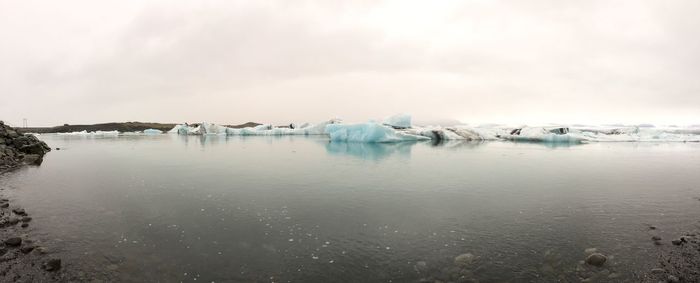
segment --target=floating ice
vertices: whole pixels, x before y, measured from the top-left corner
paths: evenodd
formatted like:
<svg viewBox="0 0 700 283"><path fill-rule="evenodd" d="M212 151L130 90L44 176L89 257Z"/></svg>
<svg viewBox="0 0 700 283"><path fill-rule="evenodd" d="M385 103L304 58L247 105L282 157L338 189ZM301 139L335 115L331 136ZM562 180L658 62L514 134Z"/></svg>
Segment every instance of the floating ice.
<svg viewBox="0 0 700 283"><path fill-rule="evenodd" d="M331 141L360 142L398 142L405 141L428 140L431 138L399 131L389 127L372 122L367 123L346 125L342 124L328 124L325 131L330 137Z"/></svg>
<svg viewBox="0 0 700 283"><path fill-rule="evenodd" d="M157 129L145 129L143 132L144 134L149 135L153 135L162 134L162 131Z"/></svg>
<svg viewBox="0 0 700 283"><path fill-rule="evenodd" d="M334 119L316 124L304 123L297 127L294 123L287 127L276 127L270 124L259 125L254 127L238 128L231 128L214 124L204 123L194 126L184 124L175 126L169 133L175 133L183 135L258 135L273 136L284 135L327 135L332 142L344 141L351 142L383 143L409 141L432 140L438 141L447 140L457 140L476 141L499 140L554 143L620 142L700 142L700 127L690 127L684 128L676 126L662 127L612 125L604 126L595 126L577 125L573 127L565 126L546 126L536 127L520 126L516 127L496 124L486 124L475 127L462 126L444 127L439 126L423 127L416 127L411 124L411 116L403 114L388 117L383 123L371 122L359 124L342 124L340 120ZM118 135L118 132L100 132L90 133L84 132L66 133L68 135Z"/></svg>
<svg viewBox="0 0 700 283"><path fill-rule="evenodd" d="M81 131L72 132L64 133L57 133L58 135L75 136L117 136L120 134L119 131L99 131L89 132L85 130Z"/></svg>

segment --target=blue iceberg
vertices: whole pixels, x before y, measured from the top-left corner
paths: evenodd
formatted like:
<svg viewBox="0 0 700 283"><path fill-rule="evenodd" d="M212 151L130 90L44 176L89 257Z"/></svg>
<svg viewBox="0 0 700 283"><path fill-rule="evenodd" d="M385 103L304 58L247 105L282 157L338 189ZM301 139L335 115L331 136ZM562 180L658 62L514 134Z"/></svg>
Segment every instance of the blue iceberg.
<svg viewBox="0 0 700 283"><path fill-rule="evenodd" d="M371 122L367 123L346 125L347 124L330 124L326 125L325 132L329 135L331 142L343 141L344 142L365 142L369 143L376 142L380 143L387 142L401 142L406 141L429 140L430 138L423 136L406 133L398 131L390 127Z"/></svg>

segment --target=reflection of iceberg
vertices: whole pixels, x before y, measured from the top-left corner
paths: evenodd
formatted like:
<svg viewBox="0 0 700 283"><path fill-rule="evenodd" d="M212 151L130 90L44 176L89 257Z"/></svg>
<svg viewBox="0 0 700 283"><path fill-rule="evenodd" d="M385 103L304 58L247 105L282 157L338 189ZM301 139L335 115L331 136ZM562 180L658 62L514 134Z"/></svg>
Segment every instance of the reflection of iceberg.
<svg viewBox="0 0 700 283"><path fill-rule="evenodd" d="M415 142L393 143L368 143L346 142L330 142L326 144L326 149L329 154L338 155L348 155L367 160L377 160L382 159L394 154L401 156L410 156L412 146L416 144Z"/></svg>
<svg viewBox="0 0 700 283"><path fill-rule="evenodd" d="M371 122L367 122L369 123L347 125L339 124L331 124L326 126L326 133L329 135L332 142L342 141L347 142L395 142L408 141L427 140L431 138L395 130L390 127Z"/></svg>

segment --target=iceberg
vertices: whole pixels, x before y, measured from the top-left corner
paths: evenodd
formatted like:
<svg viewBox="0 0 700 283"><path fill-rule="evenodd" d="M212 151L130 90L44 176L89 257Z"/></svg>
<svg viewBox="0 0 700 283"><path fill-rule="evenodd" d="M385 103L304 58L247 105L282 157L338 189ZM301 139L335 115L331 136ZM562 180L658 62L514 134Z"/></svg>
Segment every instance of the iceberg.
<svg viewBox="0 0 700 283"><path fill-rule="evenodd" d="M408 141L429 140L429 137L422 136L404 132L398 131L390 127L373 122L366 122L368 123L347 125L343 124L330 124L326 126L325 131L330 137L331 142L336 142L340 141L347 142L361 142L374 143L397 142Z"/></svg>
<svg viewBox="0 0 700 283"><path fill-rule="evenodd" d="M144 134L149 135L153 135L162 134L162 131L157 129L145 129L143 132Z"/></svg>
<svg viewBox="0 0 700 283"><path fill-rule="evenodd" d="M510 131L508 135L503 135L502 137L508 140L516 141L535 142L560 143L581 143L589 140L586 136L576 133L571 132L568 127L555 127L551 128L539 127L524 127L522 128L517 128Z"/></svg>
<svg viewBox="0 0 700 283"><path fill-rule="evenodd" d="M398 114L387 118L383 123L383 124L391 127L395 129L405 129L410 128L412 127L411 122L411 116L406 114Z"/></svg>
<svg viewBox="0 0 700 283"><path fill-rule="evenodd" d="M71 136L117 136L120 134L119 131L113 130L115 131L99 131L89 132L85 130L81 131L72 132L64 133L57 133L58 135Z"/></svg>
<svg viewBox="0 0 700 283"><path fill-rule="evenodd" d="M292 123L287 127L276 127L271 124L264 124L253 127L233 128L206 122L192 125L185 124L177 125L167 133L187 135L271 136L294 135L324 135L329 137L332 142L342 141L376 143L429 140L438 141L480 141L501 140L519 142L568 143L613 142L700 142L700 127L680 127L676 126L660 127L613 125L600 126L584 125L567 126L563 125L531 126L519 126L496 124L484 124L473 127L461 125L447 127L439 126L415 126L411 124L411 115L399 114L390 117L381 122L371 122L356 124L344 124L338 119L332 119L316 124L305 123L297 124ZM85 132L65 133L67 135L119 135L119 132Z"/></svg>

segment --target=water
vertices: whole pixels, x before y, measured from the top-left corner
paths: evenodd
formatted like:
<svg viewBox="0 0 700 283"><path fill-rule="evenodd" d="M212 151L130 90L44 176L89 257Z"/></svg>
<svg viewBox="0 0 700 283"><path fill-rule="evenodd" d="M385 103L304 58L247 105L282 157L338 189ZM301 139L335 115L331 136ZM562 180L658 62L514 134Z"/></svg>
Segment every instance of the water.
<svg viewBox="0 0 700 283"><path fill-rule="evenodd" d="M4 194L26 209L34 219L30 227L33 237L58 252L70 268L79 267L109 281L134 282L415 282L424 279L448 281L517 282L578 281L592 276L601 282L636 282L639 275L655 265L657 248L649 238L660 234L665 241L697 227L700 208L700 144L602 143L567 146L500 142L432 144L427 142L382 145L330 143L324 137L188 137L167 135L155 136L89 137L41 135L50 146L62 148L47 155L42 166L22 169L0 178ZM587 248L594 248L610 257L604 268L591 268L581 264ZM455 267L455 256L471 252L477 259L465 269Z"/></svg>

